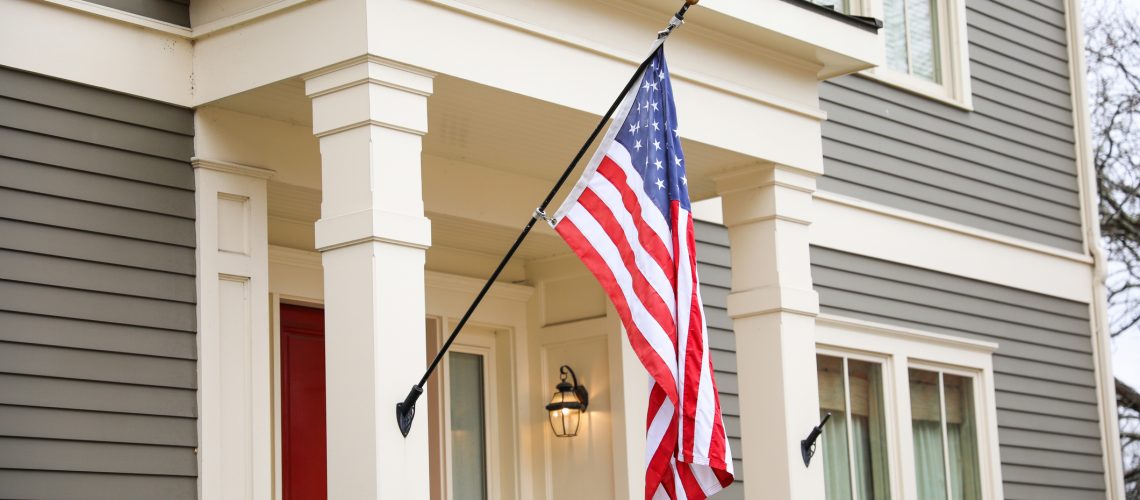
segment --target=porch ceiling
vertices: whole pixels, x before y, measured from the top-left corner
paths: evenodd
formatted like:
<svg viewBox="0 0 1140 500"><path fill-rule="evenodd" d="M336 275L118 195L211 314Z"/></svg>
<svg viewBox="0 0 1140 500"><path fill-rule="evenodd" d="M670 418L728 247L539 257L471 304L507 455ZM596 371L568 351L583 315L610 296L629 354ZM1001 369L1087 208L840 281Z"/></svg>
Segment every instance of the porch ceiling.
<svg viewBox="0 0 1140 500"><path fill-rule="evenodd" d="M598 116L441 74L434 81L434 91L429 100L429 133L425 136L423 146L425 154L467 162L534 178L554 181L596 123ZM297 125L312 126L311 107L304 93L304 83L299 79L289 79L227 98L216 105ZM689 173L691 193L695 200L715 196L707 175L749 162L746 156L705 144L685 139L683 145L689 165L693 166ZM681 117L681 130L684 130L684 117Z"/></svg>
<svg viewBox="0 0 1140 500"><path fill-rule="evenodd" d="M516 178L530 179L529 186L543 186L553 182L596 123L597 116L546 102L440 74L434 81L434 93L429 99L429 132L424 138L425 168L431 168L435 157L504 172ZM490 223L475 216L468 218L432 205L430 200L425 208L433 221L433 245L498 255L507 249L527 215L528 208L509 220ZM301 79L290 79L227 98L213 104L235 111L304 127L312 127L311 107ZM319 191L313 186L301 187L272 182L270 186L269 215L302 223L292 225L294 235L277 242L292 247L311 248L311 232L301 229L319 218ZM691 168L688 176L694 200L715 195L708 173L728 169L748 162L748 157L687 139L683 145ZM566 247L549 228L539 225L535 233L519 251L521 259L541 258L567 252ZM532 192L517 192L519 207L533 207L545 194L545 187ZM493 204L502 200L486 200Z"/></svg>

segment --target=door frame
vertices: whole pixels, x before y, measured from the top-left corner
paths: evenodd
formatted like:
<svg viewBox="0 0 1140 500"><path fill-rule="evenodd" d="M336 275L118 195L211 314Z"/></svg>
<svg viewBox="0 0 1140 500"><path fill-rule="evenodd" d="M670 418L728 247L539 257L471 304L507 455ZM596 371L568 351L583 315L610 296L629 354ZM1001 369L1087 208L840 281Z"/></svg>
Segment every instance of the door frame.
<svg viewBox="0 0 1140 500"><path fill-rule="evenodd" d="M497 340L500 331L490 327L468 324L474 328L465 330L456 340L440 364L434 385L437 389L433 401L438 412L432 420L432 431L435 435L433 450L439 450L437 461L440 476L436 479L441 486L440 500L453 500L451 437L449 430L451 426L449 370L450 353L454 352L479 355L483 357L484 420L486 479L487 499L502 499L503 479L500 428L502 402L499 398L499 383L508 382L500 380L500 357L498 353ZM429 339L429 355L435 351L434 347L442 344L442 331L450 332L453 325L448 328L427 333L436 335L436 339Z"/></svg>
<svg viewBox="0 0 1140 500"><path fill-rule="evenodd" d="M535 414L531 404L532 383L527 377L531 370L528 355L528 304L535 290L532 286L496 282L472 317L472 324L490 327L501 333L500 365L505 363L511 390L499 393L500 401L506 401L513 421L509 449L500 450L511 457L513 478L503 486L503 499L530 498L536 496L534 471L542 468L539 457L531 447L536 436L524 435ZM271 342L273 452L274 456L274 499L282 500L282 486L280 342L280 303L286 303L323 309L323 269L320 253L269 245L270 332ZM454 321L461 317L472 299L482 287L484 280L428 270L425 274L425 300L427 317ZM435 351L430 349L426 356L434 356ZM425 402L436 403L425 397Z"/></svg>

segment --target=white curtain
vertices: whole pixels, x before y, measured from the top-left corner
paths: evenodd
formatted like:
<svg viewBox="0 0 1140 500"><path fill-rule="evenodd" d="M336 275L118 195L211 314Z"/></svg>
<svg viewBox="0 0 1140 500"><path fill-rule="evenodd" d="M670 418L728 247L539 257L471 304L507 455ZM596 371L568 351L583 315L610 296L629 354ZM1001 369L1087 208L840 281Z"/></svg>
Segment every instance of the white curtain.
<svg viewBox="0 0 1140 500"><path fill-rule="evenodd" d="M827 500L852 500L852 495L848 463L848 454L846 424L846 415L843 411L830 410L832 416L821 435L825 477L825 492ZM821 410L821 418L829 411Z"/></svg>
<svg viewBox="0 0 1140 500"><path fill-rule="evenodd" d="M948 449L953 500L979 500L981 496L975 417L972 386L968 378L946 375L947 395L948 400L954 394L956 401L947 401L948 408L956 406L960 407L958 423L953 419L948 419L947 431ZM961 387L953 392L949 389Z"/></svg>
<svg viewBox="0 0 1140 500"><path fill-rule="evenodd" d="M913 433L916 477L918 489L918 499L923 500L947 500L941 426L939 422L926 420L913 420Z"/></svg>
<svg viewBox="0 0 1140 500"><path fill-rule="evenodd" d="M857 489L859 493L859 500L890 500L890 493L887 451L881 366L864 363L867 383L867 416L853 418L855 445Z"/></svg>

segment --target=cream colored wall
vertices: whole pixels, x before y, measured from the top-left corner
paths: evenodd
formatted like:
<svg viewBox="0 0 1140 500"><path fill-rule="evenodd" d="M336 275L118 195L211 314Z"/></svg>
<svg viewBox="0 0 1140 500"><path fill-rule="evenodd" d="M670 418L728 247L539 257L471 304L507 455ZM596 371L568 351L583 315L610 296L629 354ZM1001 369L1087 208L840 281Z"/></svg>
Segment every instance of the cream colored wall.
<svg viewBox="0 0 1140 500"><path fill-rule="evenodd" d="M308 124L295 124L215 106L202 106L195 111L195 154L202 157L223 158L229 161L274 169L273 182L289 184L319 190L321 186L320 155L318 141Z"/></svg>
<svg viewBox="0 0 1140 500"><path fill-rule="evenodd" d="M600 287L576 257L570 255L527 264L528 277L535 286L535 294L528 306L530 330L533 334L529 356L533 360L531 378L538 384L531 392L530 407L539 408L548 403L559 380L559 366L568 365L576 372L579 382L589 390L589 404L576 437L556 438L549 427L546 412L536 412L531 423L537 427L534 445L529 451L536 473L532 498L561 499L597 499L624 498L629 491L624 444L615 442L615 426L622 427L626 421L620 392L615 395L611 359L611 339L621 333L619 321L608 305Z"/></svg>

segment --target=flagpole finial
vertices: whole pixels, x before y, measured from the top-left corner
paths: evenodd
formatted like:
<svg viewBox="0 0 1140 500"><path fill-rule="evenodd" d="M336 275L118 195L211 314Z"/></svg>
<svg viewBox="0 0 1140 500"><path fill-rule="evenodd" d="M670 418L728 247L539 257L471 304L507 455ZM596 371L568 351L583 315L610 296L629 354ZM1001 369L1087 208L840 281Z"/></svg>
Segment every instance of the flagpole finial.
<svg viewBox="0 0 1140 500"><path fill-rule="evenodd" d="M696 5L700 0L686 0L686 4L690 6Z"/></svg>

